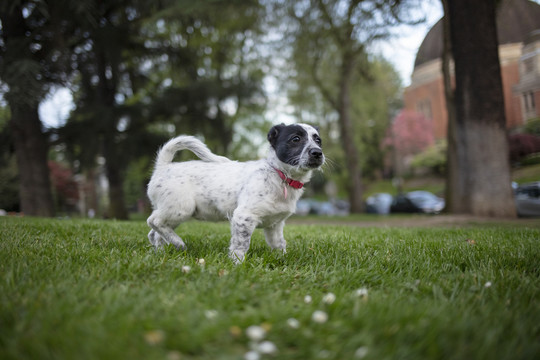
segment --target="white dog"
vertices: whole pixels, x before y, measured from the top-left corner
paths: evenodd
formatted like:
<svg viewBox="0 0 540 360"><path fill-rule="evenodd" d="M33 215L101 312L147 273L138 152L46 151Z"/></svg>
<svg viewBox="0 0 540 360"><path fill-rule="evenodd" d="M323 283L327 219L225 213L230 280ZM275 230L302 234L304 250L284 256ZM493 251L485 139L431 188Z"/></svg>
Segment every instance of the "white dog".
<svg viewBox="0 0 540 360"><path fill-rule="evenodd" d="M213 221L229 219L231 226L231 238L229 255L236 264L242 262L249 248L251 236L256 226L264 229L266 241L271 248L286 251L286 242L283 236L284 221L295 211L296 204L303 192L303 184L311 179L312 170L318 169L325 161L320 137L317 128L304 124L286 126L282 124L273 127L268 134L270 150L267 158L256 161L242 162L232 161L225 157L215 155L202 142L191 136L179 136L166 143L157 155L155 169L148 187L148 194L154 209L147 222L152 229L148 235L150 241L157 249L167 243L173 244L177 249L185 249L185 244L174 230L178 225L192 217L201 220L209 220ZM173 162L175 152L185 149L189 150L198 156L202 161Z"/></svg>

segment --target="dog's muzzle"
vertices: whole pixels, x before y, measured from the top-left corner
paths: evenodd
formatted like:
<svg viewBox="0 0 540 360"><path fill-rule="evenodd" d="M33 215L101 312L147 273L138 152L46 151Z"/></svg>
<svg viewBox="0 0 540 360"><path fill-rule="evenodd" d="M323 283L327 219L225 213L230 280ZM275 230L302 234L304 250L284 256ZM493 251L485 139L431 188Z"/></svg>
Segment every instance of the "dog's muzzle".
<svg viewBox="0 0 540 360"><path fill-rule="evenodd" d="M308 151L309 157L307 165L311 168L316 168L321 166L324 162L324 156L322 150L318 148L313 148Z"/></svg>

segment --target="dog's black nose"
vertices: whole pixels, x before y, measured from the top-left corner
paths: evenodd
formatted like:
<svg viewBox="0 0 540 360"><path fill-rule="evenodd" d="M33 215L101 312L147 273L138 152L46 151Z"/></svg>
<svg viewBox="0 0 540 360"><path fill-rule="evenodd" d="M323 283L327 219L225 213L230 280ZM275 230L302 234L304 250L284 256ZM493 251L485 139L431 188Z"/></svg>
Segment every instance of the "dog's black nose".
<svg viewBox="0 0 540 360"><path fill-rule="evenodd" d="M319 149L314 148L309 150L309 155L315 158L321 158L323 154L321 150Z"/></svg>

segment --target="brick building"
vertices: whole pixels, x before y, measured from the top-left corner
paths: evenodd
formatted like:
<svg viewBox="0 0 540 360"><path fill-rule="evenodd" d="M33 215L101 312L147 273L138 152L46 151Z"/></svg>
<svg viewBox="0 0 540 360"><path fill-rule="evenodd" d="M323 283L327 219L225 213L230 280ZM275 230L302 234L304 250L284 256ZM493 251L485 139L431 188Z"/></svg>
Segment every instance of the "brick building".
<svg viewBox="0 0 540 360"><path fill-rule="evenodd" d="M528 0L503 0L497 12L497 27L499 43L499 50L507 126L510 129L518 127L530 119L540 117L540 5ZM427 118L432 119L435 138L440 139L446 137L448 117L446 107L442 69L443 33L443 24L441 18L427 34L418 51L411 80L411 85L404 90L404 103L405 109L420 112Z"/></svg>

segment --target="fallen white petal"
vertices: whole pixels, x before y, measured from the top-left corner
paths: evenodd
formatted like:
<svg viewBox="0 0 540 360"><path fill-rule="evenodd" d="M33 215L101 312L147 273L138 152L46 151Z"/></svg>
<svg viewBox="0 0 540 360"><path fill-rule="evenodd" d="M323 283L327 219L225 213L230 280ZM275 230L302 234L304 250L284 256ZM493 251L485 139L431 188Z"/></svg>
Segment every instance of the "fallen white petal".
<svg viewBox="0 0 540 360"><path fill-rule="evenodd" d="M355 291L357 297L367 297L368 293L368 292L367 288L360 288L356 290L356 293Z"/></svg>
<svg viewBox="0 0 540 360"><path fill-rule="evenodd" d="M365 346L361 346L363 347L358 348L355 353L355 358L360 359L364 358L367 354L368 352L368 348Z"/></svg>
<svg viewBox="0 0 540 360"><path fill-rule="evenodd" d="M216 318L218 316L218 312L219 311L211 309L213 310L206 310L205 313L206 318L210 320Z"/></svg>
<svg viewBox="0 0 540 360"><path fill-rule="evenodd" d="M324 303L329 305L333 303L336 299L336 297L333 293L329 293L325 295L322 300Z"/></svg>
<svg viewBox="0 0 540 360"><path fill-rule="evenodd" d="M312 320L317 323L325 323L328 319L328 315L324 311L318 310L312 314Z"/></svg>
<svg viewBox="0 0 540 360"><path fill-rule="evenodd" d="M260 356L258 352L254 351L250 351L246 353L245 352L244 359L247 360L259 360L260 358Z"/></svg>
<svg viewBox="0 0 540 360"><path fill-rule="evenodd" d="M300 323L297 319L291 318L290 317L287 321L288 326L294 329L298 329L300 327Z"/></svg>
<svg viewBox="0 0 540 360"><path fill-rule="evenodd" d="M254 341L258 341L262 340L265 336L266 332L265 329L260 326L252 325L246 329L246 334L250 339Z"/></svg>
<svg viewBox="0 0 540 360"><path fill-rule="evenodd" d="M263 341L265 342L261 342L258 346L257 349L259 353L268 355L275 354L279 351L278 350L276 346L273 342L269 341Z"/></svg>

